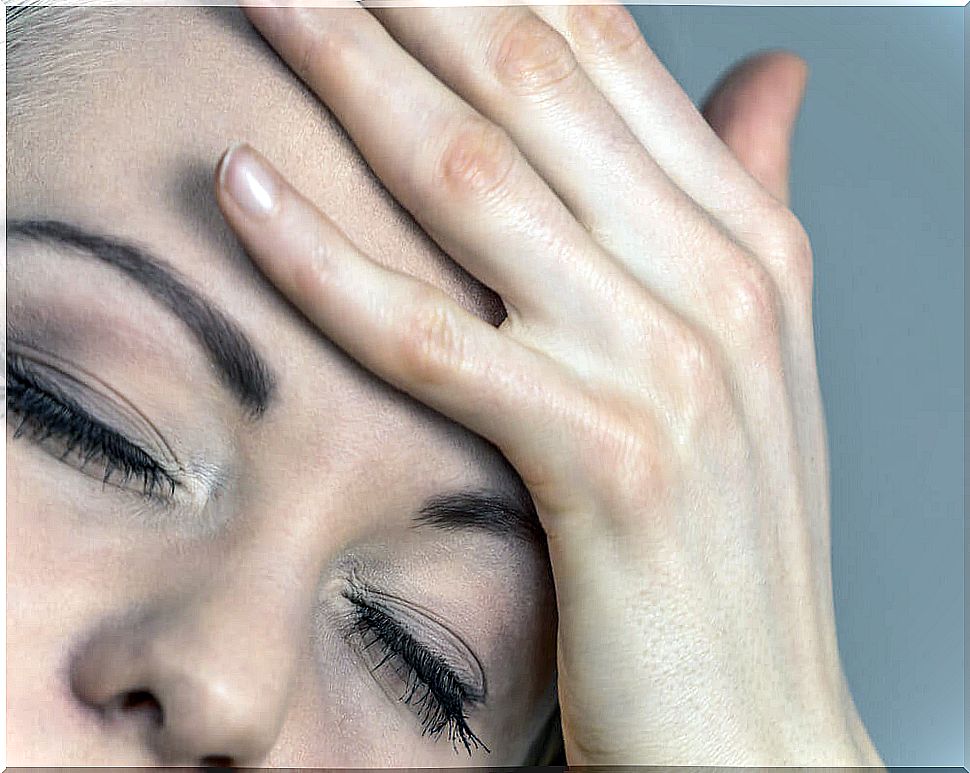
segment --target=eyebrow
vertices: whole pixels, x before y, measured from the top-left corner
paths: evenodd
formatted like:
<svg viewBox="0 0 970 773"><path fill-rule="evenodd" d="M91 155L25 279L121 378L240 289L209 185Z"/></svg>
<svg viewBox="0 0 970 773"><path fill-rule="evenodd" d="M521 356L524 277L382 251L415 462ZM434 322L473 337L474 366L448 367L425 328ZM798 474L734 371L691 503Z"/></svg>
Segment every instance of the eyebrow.
<svg viewBox="0 0 970 773"><path fill-rule="evenodd" d="M489 489L475 489L437 495L425 501L415 517L416 525L428 525L449 531L464 530L477 530L504 538L515 538L540 546L545 544L544 533L531 498L526 494L514 497L505 495Z"/></svg>
<svg viewBox="0 0 970 773"><path fill-rule="evenodd" d="M185 324L208 355L224 383L243 405L257 418L263 414L276 393L276 377L245 334L232 320L181 278L178 271L161 258L134 243L57 220L14 219L7 221L7 237L28 239L66 248L104 262L132 279ZM479 531L507 539L518 539L534 545L545 545L544 533L530 496L523 488L512 495L490 489L471 489L436 495L425 501L414 516L415 526L425 525L447 531Z"/></svg>
<svg viewBox="0 0 970 773"><path fill-rule="evenodd" d="M256 419L263 414L275 394L276 378L268 365L239 326L181 278L178 271L162 259L136 244L103 234L87 231L78 226L57 220L14 219L6 222L7 237L29 239L64 248L98 259L134 280L153 298L183 322L209 357L224 384Z"/></svg>

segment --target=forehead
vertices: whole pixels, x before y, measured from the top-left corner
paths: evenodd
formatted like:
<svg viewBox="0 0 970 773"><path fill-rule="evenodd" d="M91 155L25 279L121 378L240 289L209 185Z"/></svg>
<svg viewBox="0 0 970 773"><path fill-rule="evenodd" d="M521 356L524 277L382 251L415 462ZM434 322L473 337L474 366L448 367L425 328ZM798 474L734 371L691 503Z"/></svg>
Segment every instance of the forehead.
<svg viewBox="0 0 970 773"><path fill-rule="evenodd" d="M312 329L265 281L251 265L220 216L212 190L213 169L221 153L232 141L247 140L265 154L372 258L436 284L474 312L494 322L500 319L498 301L436 247L381 187L332 116L274 55L237 9L185 7L129 9L72 9L67 24L47 28L57 39L31 40L27 48L47 53L13 62L8 86L18 107L7 125L8 213L9 218L56 218L139 243L165 259L237 321L280 374L288 402L306 407L302 414L290 413L288 440L312 448L320 436L314 422L295 419L324 416L323 404L340 407L341 422L357 444L393 444L396 432L444 451L444 457L504 477L503 465L481 440L363 372ZM42 23L26 35L37 39L46 30ZM80 17L92 13L93 25Z"/></svg>
<svg viewBox="0 0 970 773"><path fill-rule="evenodd" d="M207 237L233 244L215 207L210 176L220 154L233 141L246 140L264 152L292 181L374 259L439 285L481 316L498 321L498 300L443 253L421 231L406 212L390 198L330 113L271 51L238 9L218 7L56 8L45 23L27 22L23 44L26 56L14 57L8 87L11 103L24 106L13 125L8 157L16 174L35 163L51 199L75 188L80 181L101 191L101 208L142 206L155 217L171 216L185 220L182 229L208 230Z"/></svg>

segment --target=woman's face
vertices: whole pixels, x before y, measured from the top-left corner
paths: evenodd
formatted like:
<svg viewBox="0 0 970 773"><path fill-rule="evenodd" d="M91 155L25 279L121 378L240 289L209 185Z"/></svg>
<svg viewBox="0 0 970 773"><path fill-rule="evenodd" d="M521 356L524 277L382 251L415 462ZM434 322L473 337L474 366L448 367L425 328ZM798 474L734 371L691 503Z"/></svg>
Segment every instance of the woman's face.
<svg viewBox="0 0 970 773"><path fill-rule="evenodd" d="M314 331L253 269L217 213L210 180L217 157L230 142L245 139L259 148L374 258L435 283L484 317L496 319L495 301L441 254L387 198L328 115L275 59L238 12L208 8L143 8L123 13L86 9L67 18L97 21L53 24L56 40L35 41L32 65L9 61L8 87L19 101L7 124L7 220L63 223L8 223L7 640L7 759L15 765L98 765L215 764L334 767L521 764L554 704L555 616L551 577L522 486L493 447L369 375Z"/></svg>

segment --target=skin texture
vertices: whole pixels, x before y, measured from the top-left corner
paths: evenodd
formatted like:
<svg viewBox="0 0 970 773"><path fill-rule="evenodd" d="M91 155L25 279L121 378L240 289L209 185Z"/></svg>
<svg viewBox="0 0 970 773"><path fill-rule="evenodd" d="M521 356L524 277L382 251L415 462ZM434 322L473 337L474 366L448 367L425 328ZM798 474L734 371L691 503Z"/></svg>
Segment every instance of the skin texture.
<svg viewBox="0 0 970 773"><path fill-rule="evenodd" d="M217 187L220 206L260 269L330 338L380 376L495 443L528 485L547 536L559 610L558 687L569 764L880 765L851 699L839 659L831 592L827 449L811 322L812 259L808 238L785 202L784 178L747 146L756 178L729 151L650 52L627 12L617 7L319 9L251 6L246 12L273 46L335 113L390 190L453 257L501 295L509 315L496 331L438 291L380 266L251 147L235 147L221 161ZM746 97L743 89L711 107L716 120L745 137L744 123L730 114ZM791 121L782 116L765 156L776 159Z"/></svg>
<svg viewBox="0 0 970 773"><path fill-rule="evenodd" d="M520 764L554 705L554 605L545 550L488 534L413 528L410 512L429 494L475 485L514 490L519 483L493 447L363 370L315 331L254 269L225 224L210 190L214 163L229 141L243 136L289 159L288 171L359 240L400 268L434 283L485 318L496 317L496 304L421 234L368 173L339 129L276 59L238 10L167 7L115 18L97 42L99 64L60 90L45 110L25 108L8 126L8 218L56 218L137 242L164 259L236 321L277 374L277 400L258 421L249 418L217 378L184 326L120 273L89 257L15 238L8 241L8 349L56 366L82 386L74 392L148 447L153 430L182 459L203 460L224 482L219 495L180 507L147 505L139 492L101 486L96 462L86 475L56 457L59 445L12 437L19 417L9 414L7 442L7 762L11 765L190 765L209 757L227 758L238 765L348 767ZM469 713L469 724L493 753L456 754L449 740L421 738L421 721L397 698L402 686L386 667L375 680L353 645L341 636L351 605L343 596L352 557L356 576L434 614L469 645L488 674L489 703ZM134 689L151 691L157 701L118 709L119 697ZM90 48L68 33L64 45ZM119 412L123 401L145 419Z"/></svg>
<svg viewBox="0 0 970 773"><path fill-rule="evenodd" d="M25 332L20 348L70 353L67 369L118 387L177 449L191 449L227 474L224 495L201 510L161 513L102 487L21 438L8 442L8 762L12 764L190 764L215 755L239 764L337 766L468 764L446 744L421 739L413 714L391 702L336 634L348 555L382 584L445 617L482 658L499 701L473 725L483 739L503 739L472 765L518 763L549 707L554 619L546 558L542 551L479 534L429 535L411 529L402 514L426 493L457 482L515 487L509 469L489 445L360 369L269 288L220 221L210 194L212 160L231 138L246 138L274 159L282 173L369 257L432 284L473 314L495 324L503 317L495 299L446 258L386 196L318 105L260 46L238 15L212 9L140 10L139 25L98 41L99 66L54 95L57 109L8 121L8 217L56 217L135 238L159 253L236 319L279 373L281 401L254 429L218 384L180 326L114 273L83 258L9 244L8 323ZM573 712L566 728L571 762L633 761L672 764L699 750L702 762L794 759L801 764L790 730L769 754L756 736L698 744L688 722L696 707L674 700L662 715L663 732L655 733L657 718L635 712L663 687L673 696L710 677L700 666L694 676L675 667L699 640L679 634L664 610L689 613L706 594L689 580L664 584L665 568L684 565L686 553L663 565L642 560L642 529L626 532L582 515L593 531L555 530L559 604L566 602L567 626L559 644L579 691L560 695ZM704 113L751 175L779 202L787 192L787 139L805 80L799 59L774 53L737 68L710 100ZM220 186L220 204L267 274L328 334L319 283L288 285ZM603 503L604 492L623 518L615 480L592 488L587 468L566 486L560 477L539 489ZM824 706L834 720L847 717L851 738L814 737L822 760L868 740L845 695L841 707ZM157 691L167 720L157 725L148 706L96 714L135 684ZM630 662L629 653L646 642L642 630L626 630L631 616L653 624L667 662ZM567 566L568 544L584 539L599 570L591 581L588 558ZM646 576L662 595L633 603L616 588L642 587ZM308 209L296 238L331 234ZM334 255L330 238L292 256L298 261ZM353 313L374 286L361 282L342 310ZM469 36L491 41L489 25L470 16ZM742 714L765 695L735 688ZM360 349L397 346L393 338L350 341ZM401 385L429 402L426 378ZM714 692L697 698L706 711L725 702ZM563 512L547 505L541 513L548 528ZM547 8L548 21L568 33L566 20ZM709 644L722 655L737 643L724 639ZM771 623L786 626L791 610L780 609ZM408 94L390 79L385 96ZM263 240L281 236L260 220ZM599 60L589 56L582 64L592 74ZM643 69L629 74L655 87ZM543 436L534 415L526 431ZM441 50L457 43L441 31ZM303 279L323 278L318 265ZM666 685L650 679L661 668Z"/></svg>

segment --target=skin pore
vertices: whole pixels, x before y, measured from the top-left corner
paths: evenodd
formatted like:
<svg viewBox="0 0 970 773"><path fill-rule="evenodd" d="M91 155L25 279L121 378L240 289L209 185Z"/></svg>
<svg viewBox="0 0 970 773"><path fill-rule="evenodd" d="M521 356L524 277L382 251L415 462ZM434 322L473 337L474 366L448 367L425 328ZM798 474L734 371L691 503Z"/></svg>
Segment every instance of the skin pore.
<svg viewBox="0 0 970 773"><path fill-rule="evenodd" d="M458 499L422 521L415 516L433 498L472 490L528 511L520 482L493 446L366 372L322 336L256 272L219 214L211 189L214 164L228 143L244 139L264 149L299 187L377 260L436 285L495 325L503 316L499 301L435 247L373 177L333 118L289 73L235 8L56 9L22 34L20 56L8 56L7 190L8 224L7 313L8 393L68 401L155 459L178 484L145 497L142 474L111 473L97 454L86 460L62 436L24 419L23 402L7 409L7 758L10 765L186 765L212 763L273 767L500 766L524 763L555 706L555 607L545 548L526 530L481 527L495 513ZM265 366L271 392L261 413L242 400L190 324L144 281L146 260L197 296L246 341ZM436 741L425 732L440 725L442 687L418 705L427 688L415 684L415 672L439 668L463 684L468 727L490 754L446 723ZM138 255L140 269L124 270L109 255Z"/></svg>

